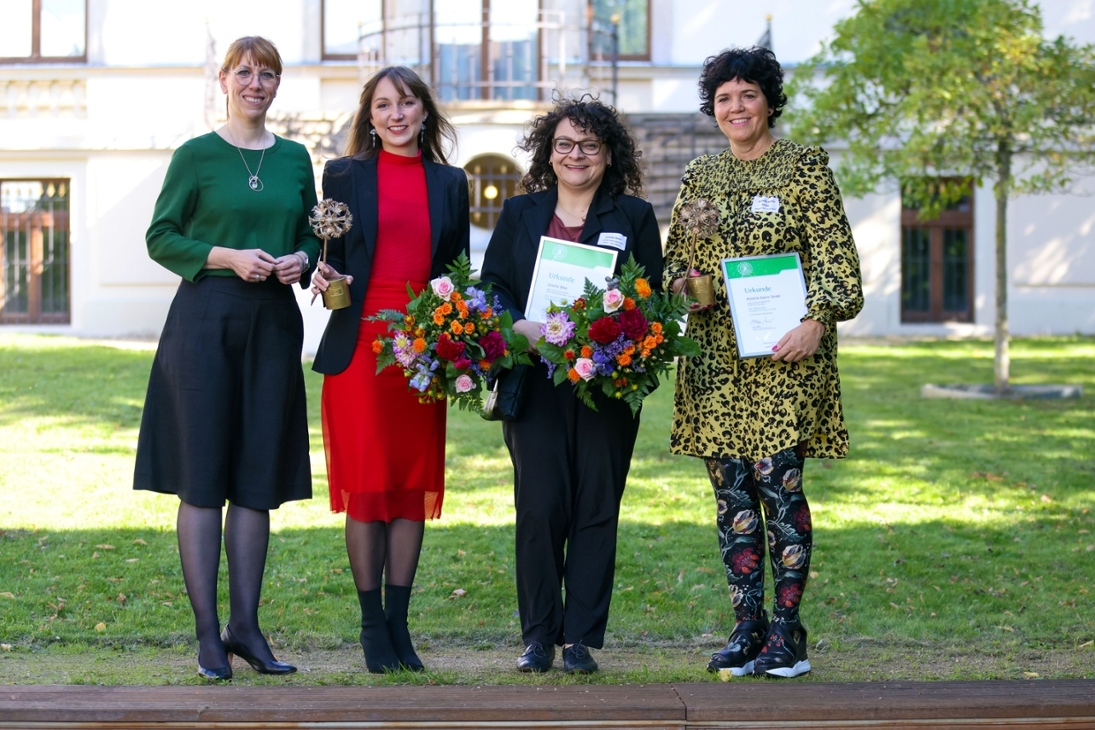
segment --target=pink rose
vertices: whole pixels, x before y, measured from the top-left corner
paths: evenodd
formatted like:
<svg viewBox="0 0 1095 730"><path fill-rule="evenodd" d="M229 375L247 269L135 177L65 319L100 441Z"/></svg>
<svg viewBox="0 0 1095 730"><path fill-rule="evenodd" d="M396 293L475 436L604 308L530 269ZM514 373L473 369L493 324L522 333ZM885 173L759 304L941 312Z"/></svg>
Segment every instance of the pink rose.
<svg viewBox="0 0 1095 730"><path fill-rule="evenodd" d="M454 290L454 286L450 278L446 276L444 276L431 280L430 284L434 293L445 301L449 301Z"/></svg>
<svg viewBox="0 0 1095 730"><path fill-rule="evenodd" d="M608 289L603 296L603 307L606 313L614 312L622 306L625 298L623 293L618 289Z"/></svg>
<svg viewBox="0 0 1095 730"><path fill-rule="evenodd" d="M457 393L465 393L471 391L474 387L474 381L468 374L461 374L455 380L454 385Z"/></svg>
<svg viewBox="0 0 1095 730"><path fill-rule="evenodd" d="M595 365L592 359L586 358L578 358L575 363L574 368L583 380L588 381L592 379L596 373Z"/></svg>

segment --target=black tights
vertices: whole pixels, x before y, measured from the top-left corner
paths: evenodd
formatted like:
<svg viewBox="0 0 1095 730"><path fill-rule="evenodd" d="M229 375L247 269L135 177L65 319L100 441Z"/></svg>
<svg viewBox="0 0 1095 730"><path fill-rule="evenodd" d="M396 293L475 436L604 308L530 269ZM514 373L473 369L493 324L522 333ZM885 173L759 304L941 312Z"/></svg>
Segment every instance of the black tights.
<svg viewBox="0 0 1095 730"><path fill-rule="evenodd" d="M378 521L370 522L360 522L347 516L345 529L347 549L352 573L357 590L363 592L379 589L384 578L389 585L412 587L419 560L424 532L424 522L404 519L395 519L388 523Z"/></svg>
<svg viewBox="0 0 1095 730"><path fill-rule="evenodd" d="M177 535L185 584L195 617L196 632L199 643L199 664L207 668L219 668L227 665L227 657L221 641L217 602L217 588L221 546L222 512L220 508L202 508L180 502L177 521ZM228 623L235 638L260 658L270 661L274 658L259 627L257 614L269 539L269 511L254 510L230 504L224 521L223 540L229 568L230 617Z"/></svg>

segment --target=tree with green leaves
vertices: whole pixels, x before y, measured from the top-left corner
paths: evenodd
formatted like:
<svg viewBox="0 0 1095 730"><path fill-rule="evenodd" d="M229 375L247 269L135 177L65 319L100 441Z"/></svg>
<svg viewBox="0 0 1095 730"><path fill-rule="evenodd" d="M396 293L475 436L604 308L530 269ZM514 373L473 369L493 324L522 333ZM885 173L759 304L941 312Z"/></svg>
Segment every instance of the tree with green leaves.
<svg viewBox="0 0 1095 730"><path fill-rule="evenodd" d="M931 218L969 193L969 185L992 180L996 207L996 324L995 387L1001 393L1009 388L1007 285L1007 206L1011 195L1062 190L1095 161L1095 48L1062 37L1046 41L1038 7L1030 0L858 0L855 14L834 26L835 36L813 59L796 69L790 84L792 135L798 142L846 144L836 170L845 193L860 195L877 189L883 180L900 180L905 200L920 208L922 217Z"/></svg>

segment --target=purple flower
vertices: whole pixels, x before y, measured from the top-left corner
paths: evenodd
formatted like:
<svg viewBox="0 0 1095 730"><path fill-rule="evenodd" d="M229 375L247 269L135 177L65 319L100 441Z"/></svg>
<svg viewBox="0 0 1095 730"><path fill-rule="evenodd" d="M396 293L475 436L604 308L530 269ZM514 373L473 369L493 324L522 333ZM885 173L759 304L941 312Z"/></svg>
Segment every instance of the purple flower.
<svg viewBox="0 0 1095 730"><path fill-rule="evenodd" d="M541 331L548 343L559 346L564 346L574 333L576 326L575 322L571 322L565 312L556 312L548 315L546 323L542 326Z"/></svg>

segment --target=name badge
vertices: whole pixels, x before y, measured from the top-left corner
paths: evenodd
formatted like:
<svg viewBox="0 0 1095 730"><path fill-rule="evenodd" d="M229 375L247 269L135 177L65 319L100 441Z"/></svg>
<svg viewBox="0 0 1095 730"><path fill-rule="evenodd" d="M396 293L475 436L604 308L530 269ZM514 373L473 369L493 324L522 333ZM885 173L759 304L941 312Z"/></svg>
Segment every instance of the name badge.
<svg viewBox="0 0 1095 730"><path fill-rule="evenodd" d="M598 235L597 246L606 246L615 248L621 251L625 250L627 237L619 233L613 233L603 232Z"/></svg>
<svg viewBox="0 0 1095 730"><path fill-rule="evenodd" d="M780 202L778 197L772 196L770 197L757 195L753 199L751 208L751 212L778 212L780 207Z"/></svg>

